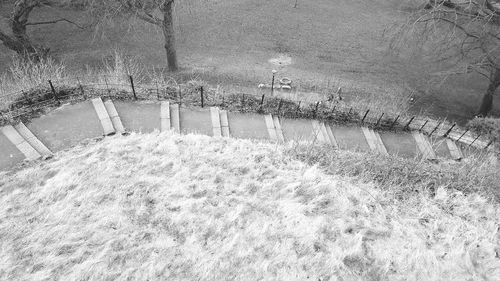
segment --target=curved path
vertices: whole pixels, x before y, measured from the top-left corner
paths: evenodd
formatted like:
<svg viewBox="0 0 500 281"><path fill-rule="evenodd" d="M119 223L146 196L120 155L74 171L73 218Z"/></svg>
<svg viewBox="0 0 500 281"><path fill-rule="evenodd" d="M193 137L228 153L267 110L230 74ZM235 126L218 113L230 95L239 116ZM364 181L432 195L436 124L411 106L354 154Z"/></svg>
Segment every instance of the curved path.
<svg viewBox="0 0 500 281"><path fill-rule="evenodd" d="M429 159L442 158L459 160L464 157L462 150L453 140L443 138L431 139L418 132L405 133L377 132L367 127L356 127L340 126L324 123L316 120L280 118L276 116L247 113L227 112L216 107L206 108L180 108L178 104L172 104L166 101L160 102L104 101L96 97L95 99L74 104L66 104L41 117L30 120L27 124L20 123L13 126L9 125L0 128L0 170L8 170L24 160L32 160L50 156L54 152L70 148L84 140L128 131L149 133L156 130L163 131L172 129L183 134L195 133L218 137L230 137L256 139L284 142L293 140L314 143L323 143L337 149L364 151L372 151L384 155L397 155L409 158L425 158Z"/></svg>

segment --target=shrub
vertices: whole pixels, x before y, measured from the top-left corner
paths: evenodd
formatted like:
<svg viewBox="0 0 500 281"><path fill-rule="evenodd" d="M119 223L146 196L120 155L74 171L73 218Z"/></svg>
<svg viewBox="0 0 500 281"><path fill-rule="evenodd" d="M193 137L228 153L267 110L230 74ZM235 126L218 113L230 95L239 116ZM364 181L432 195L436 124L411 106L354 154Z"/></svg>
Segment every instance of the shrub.
<svg viewBox="0 0 500 281"><path fill-rule="evenodd" d="M467 127L469 129L472 131L482 135L487 136L497 141L500 140L500 119L498 118L474 118L468 122Z"/></svg>

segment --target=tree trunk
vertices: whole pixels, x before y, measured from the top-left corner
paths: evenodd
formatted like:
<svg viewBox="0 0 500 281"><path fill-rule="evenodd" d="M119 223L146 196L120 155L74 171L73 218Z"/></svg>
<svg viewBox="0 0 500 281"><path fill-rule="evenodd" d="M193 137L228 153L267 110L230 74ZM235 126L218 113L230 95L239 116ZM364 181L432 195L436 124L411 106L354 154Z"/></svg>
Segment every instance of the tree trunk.
<svg viewBox="0 0 500 281"><path fill-rule="evenodd" d="M11 32L8 33L0 30L0 41L8 48L16 52L20 56L26 59L37 61L46 56L49 49L33 44L27 34L26 26L31 12L39 3L35 0L18 0L15 4L7 25Z"/></svg>
<svg viewBox="0 0 500 281"><path fill-rule="evenodd" d="M490 80L490 83L486 92L484 96L483 97L481 105L479 111L477 115L480 117L486 117L492 109L493 105L493 97L497 88L500 86L500 69L496 69L492 71L492 72Z"/></svg>
<svg viewBox="0 0 500 281"><path fill-rule="evenodd" d="M164 18L162 24L162 30L164 35L165 41L165 47L167 58L168 67L170 71L178 71L178 65L176 52L175 45L175 35L173 26L172 7L174 3L174 0L165 0L161 8Z"/></svg>

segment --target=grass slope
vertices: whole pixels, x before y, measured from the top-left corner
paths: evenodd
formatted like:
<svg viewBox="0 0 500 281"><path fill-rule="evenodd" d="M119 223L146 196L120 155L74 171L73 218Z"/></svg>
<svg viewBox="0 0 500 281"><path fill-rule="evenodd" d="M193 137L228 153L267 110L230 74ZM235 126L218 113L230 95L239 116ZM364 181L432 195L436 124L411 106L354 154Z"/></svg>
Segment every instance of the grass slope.
<svg viewBox="0 0 500 281"><path fill-rule="evenodd" d="M101 142L60 153L53 160L37 164L15 172L0 174L0 280L500 280L499 233L500 214L497 206L476 194L466 195L439 188L434 199L417 194L404 201L395 200L390 193L371 184L354 184L350 178L324 174L320 169L289 157L284 147L245 140L219 139L192 135L180 136L167 133L107 138Z"/></svg>

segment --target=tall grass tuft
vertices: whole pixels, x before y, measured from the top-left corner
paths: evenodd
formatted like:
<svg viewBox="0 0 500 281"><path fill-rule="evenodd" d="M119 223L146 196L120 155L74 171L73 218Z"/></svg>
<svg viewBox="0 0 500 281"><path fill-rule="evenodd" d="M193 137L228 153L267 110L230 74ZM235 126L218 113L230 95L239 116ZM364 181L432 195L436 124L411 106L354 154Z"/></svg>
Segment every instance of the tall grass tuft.
<svg viewBox="0 0 500 281"><path fill-rule="evenodd" d="M45 85L48 80L62 80L67 78L67 74L65 65L50 58L44 59L38 62L23 59L16 57L14 57L7 73L2 76L0 82L0 96L4 96L13 93L21 91L26 91L39 88L41 85Z"/></svg>

